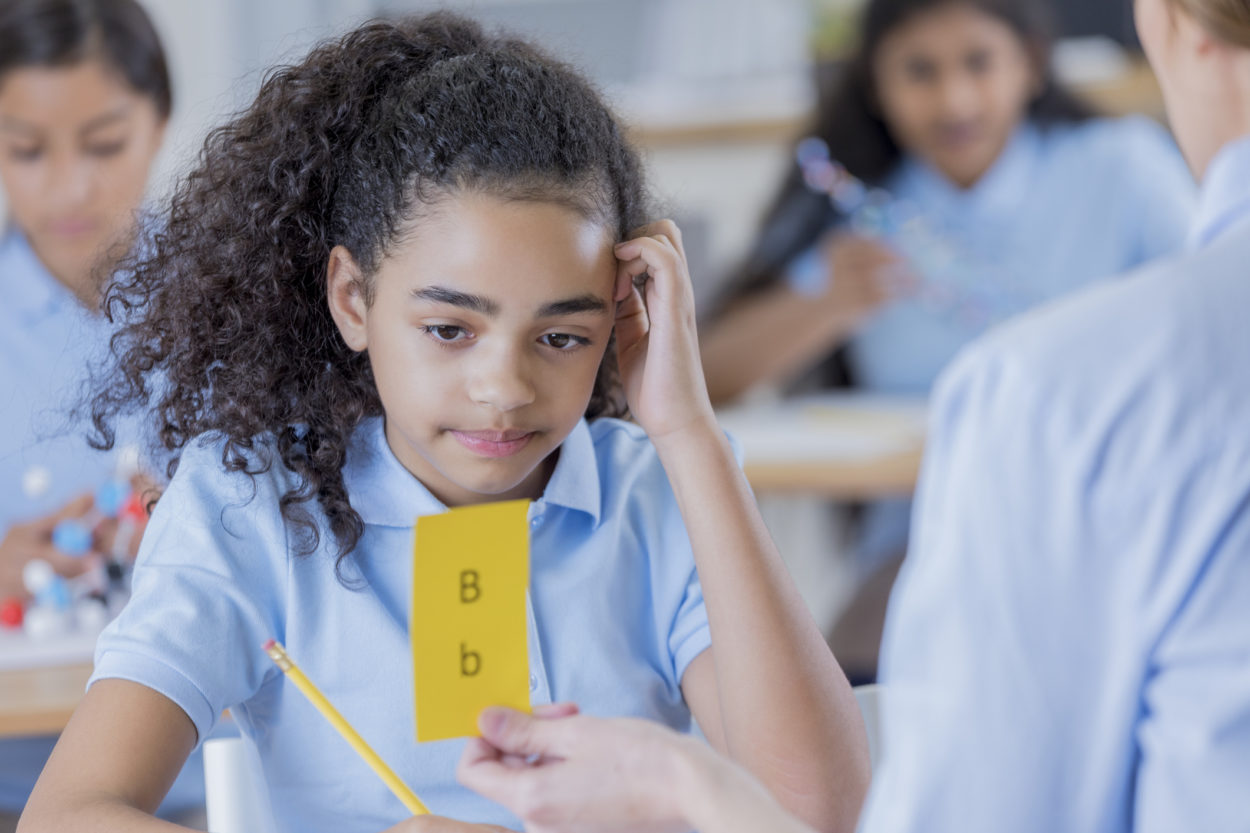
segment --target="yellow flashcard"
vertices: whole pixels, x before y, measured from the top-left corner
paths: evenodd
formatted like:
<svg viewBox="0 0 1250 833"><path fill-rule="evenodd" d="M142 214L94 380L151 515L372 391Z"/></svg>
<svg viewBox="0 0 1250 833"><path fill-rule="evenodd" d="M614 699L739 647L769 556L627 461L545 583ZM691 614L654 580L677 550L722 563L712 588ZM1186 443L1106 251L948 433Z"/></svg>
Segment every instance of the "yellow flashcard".
<svg viewBox="0 0 1250 833"><path fill-rule="evenodd" d="M528 500L455 508L445 513L417 519L414 552L414 579L410 633L413 656L417 742L425 742L479 734L476 723L479 712L487 706L500 705L530 711L526 608L529 571Z"/></svg>

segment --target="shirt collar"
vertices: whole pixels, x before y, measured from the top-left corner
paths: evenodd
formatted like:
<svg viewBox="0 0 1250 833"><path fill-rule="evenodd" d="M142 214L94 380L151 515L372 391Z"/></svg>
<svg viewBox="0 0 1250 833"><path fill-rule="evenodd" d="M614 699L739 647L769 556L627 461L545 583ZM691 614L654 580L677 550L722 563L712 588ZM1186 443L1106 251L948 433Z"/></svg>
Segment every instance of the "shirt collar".
<svg viewBox="0 0 1250 833"><path fill-rule="evenodd" d="M1189 244L1191 248L1200 248L1210 243L1237 222L1250 217L1250 136L1245 136L1224 146L1212 161L1202 182L1197 210L1191 230Z"/></svg>
<svg viewBox="0 0 1250 833"><path fill-rule="evenodd" d="M1041 137L1038 128L1026 122L1017 128L996 160L981 178L970 189L959 188L932 166L913 157L906 162L901 172L902 176L926 201L933 200L945 205L956 205L993 215L1012 210L1027 196L1030 179L1042 149Z"/></svg>
<svg viewBox="0 0 1250 833"><path fill-rule="evenodd" d="M395 456L386 440L383 419L377 416L363 422L354 433L344 471L344 481L352 505L366 524L396 527L412 527L417 517L440 513L447 509ZM600 515L600 483L594 444L587 423L583 418L560 446L558 459L540 501L588 513L597 526Z"/></svg>
<svg viewBox="0 0 1250 833"><path fill-rule="evenodd" d="M25 237L16 227L9 227L0 239L0 282L4 284L6 301L26 322L35 323L61 309L67 302L77 304L70 291L57 281L38 258Z"/></svg>
<svg viewBox="0 0 1250 833"><path fill-rule="evenodd" d="M593 439L587 421L582 418L561 445L558 460L541 499L547 503L583 512L590 515L595 525L599 523L601 498L599 466Z"/></svg>

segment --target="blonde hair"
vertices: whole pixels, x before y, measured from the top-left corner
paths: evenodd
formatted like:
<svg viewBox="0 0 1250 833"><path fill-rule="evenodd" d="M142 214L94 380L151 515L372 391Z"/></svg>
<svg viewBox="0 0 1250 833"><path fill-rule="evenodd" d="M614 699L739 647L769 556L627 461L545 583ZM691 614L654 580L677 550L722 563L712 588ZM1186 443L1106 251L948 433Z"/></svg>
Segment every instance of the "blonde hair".
<svg viewBox="0 0 1250 833"><path fill-rule="evenodd" d="M1167 0L1170 4L1183 10L1200 23L1212 34L1230 43L1246 48L1250 48L1250 0Z"/></svg>

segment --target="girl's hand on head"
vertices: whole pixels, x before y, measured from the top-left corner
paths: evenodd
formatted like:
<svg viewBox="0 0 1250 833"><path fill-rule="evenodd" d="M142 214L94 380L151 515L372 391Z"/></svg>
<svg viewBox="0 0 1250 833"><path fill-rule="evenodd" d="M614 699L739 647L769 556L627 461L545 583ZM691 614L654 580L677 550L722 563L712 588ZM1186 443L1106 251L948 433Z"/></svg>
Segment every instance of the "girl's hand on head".
<svg viewBox="0 0 1250 833"><path fill-rule="evenodd" d="M615 298L617 302L616 335L619 365L630 410L654 442L692 427L702 428L715 422L703 375L698 349L693 291L679 230L671 220L662 220L642 228L635 237L615 246L618 268Z"/></svg>
<svg viewBox="0 0 1250 833"><path fill-rule="evenodd" d="M485 709L478 722L484 736L470 740L456 773L461 783L519 815L530 833L610 833L617 831L686 831L692 826L681 810L684 782L678 776L695 756L688 754L690 745L700 743L652 722L634 719L599 719L581 716L526 715L508 708Z"/></svg>
<svg viewBox="0 0 1250 833"><path fill-rule="evenodd" d="M85 571L92 563L88 557L73 557L60 551L53 543L53 532L60 521L85 516L93 506L93 495L85 494L72 500L54 514L28 522L11 526L0 541L0 598L27 596L22 577L23 567L33 559L45 559L61 576L74 577Z"/></svg>
<svg viewBox="0 0 1250 833"><path fill-rule="evenodd" d="M882 307L914 291L917 281L905 258L880 241L854 234L836 234L828 243L824 253L832 276L819 301L828 306L830 314L844 317L855 325L860 324Z"/></svg>

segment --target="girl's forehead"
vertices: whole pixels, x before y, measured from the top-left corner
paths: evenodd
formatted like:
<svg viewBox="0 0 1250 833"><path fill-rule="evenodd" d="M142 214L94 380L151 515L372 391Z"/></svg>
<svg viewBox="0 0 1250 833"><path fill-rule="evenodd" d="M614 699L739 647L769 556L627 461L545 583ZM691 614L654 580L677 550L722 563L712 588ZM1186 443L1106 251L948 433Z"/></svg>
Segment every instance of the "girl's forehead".
<svg viewBox="0 0 1250 833"><path fill-rule="evenodd" d="M0 78L0 117L15 125L41 129L67 128L72 129L88 128L97 122L112 117L116 120L139 112L145 104L152 106L146 96L130 88L120 76L101 61L88 59L66 67L31 66L14 68Z"/></svg>
<svg viewBox="0 0 1250 833"><path fill-rule="evenodd" d="M1016 34L1009 24L998 16L971 3L952 0L914 13L902 19L885 35L883 42L908 43L914 46L924 42L940 45L952 38L965 40Z"/></svg>
<svg viewBox="0 0 1250 833"><path fill-rule="evenodd" d="M601 221L589 218L570 206L555 202L510 199L472 192L451 195L438 203L435 210L419 218L396 241L379 271L401 273L412 287L439 284L502 297L532 298L538 295L595 292L610 293L615 274L614 237Z"/></svg>

